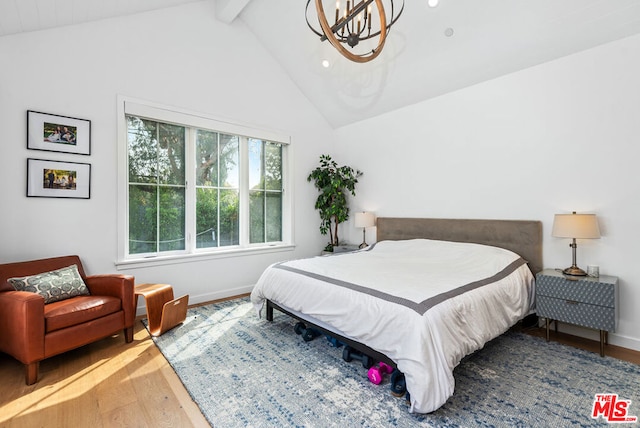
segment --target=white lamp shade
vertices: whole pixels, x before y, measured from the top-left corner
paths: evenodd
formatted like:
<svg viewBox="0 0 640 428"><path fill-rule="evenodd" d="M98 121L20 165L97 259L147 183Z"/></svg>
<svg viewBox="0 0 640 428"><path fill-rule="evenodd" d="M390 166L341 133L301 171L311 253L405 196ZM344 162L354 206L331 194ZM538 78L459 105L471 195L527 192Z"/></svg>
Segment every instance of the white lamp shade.
<svg viewBox="0 0 640 428"><path fill-rule="evenodd" d="M552 236L562 238L596 239L601 237L597 220L595 214L555 214L552 232Z"/></svg>
<svg viewBox="0 0 640 428"><path fill-rule="evenodd" d="M375 219L373 214L369 212L357 212L359 213L355 213L355 227L362 228L371 227L375 225Z"/></svg>

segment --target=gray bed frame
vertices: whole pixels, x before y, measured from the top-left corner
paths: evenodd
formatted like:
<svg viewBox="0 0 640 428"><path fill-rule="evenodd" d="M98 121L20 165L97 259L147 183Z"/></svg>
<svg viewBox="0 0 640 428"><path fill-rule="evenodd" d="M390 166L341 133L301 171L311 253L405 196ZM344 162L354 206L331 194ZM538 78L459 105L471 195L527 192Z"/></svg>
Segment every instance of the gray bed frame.
<svg viewBox="0 0 640 428"><path fill-rule="evenodd" d="M412 218L402 218L380 217L377 221L377 241L388 240L403 240L420 238L484 244L508 249L518 254L527 261L529 267L534 275L542 269L542 225L541 221L517 220L452 219ZM394 367L395 363L385 355L365 345L327 330L295 315L267 299L266 319L272 322L274 308L334 338L358 351L367 355L376 361L382 361Z"/></svg>

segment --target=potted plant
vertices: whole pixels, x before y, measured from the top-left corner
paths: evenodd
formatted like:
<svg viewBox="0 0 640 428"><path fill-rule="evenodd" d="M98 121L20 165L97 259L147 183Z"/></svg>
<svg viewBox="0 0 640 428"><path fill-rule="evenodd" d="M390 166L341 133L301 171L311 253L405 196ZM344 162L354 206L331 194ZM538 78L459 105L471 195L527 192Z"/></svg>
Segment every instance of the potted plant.
<svg viewBox="0 0 640 428"><path fill-rule="evenodd" d="M349 219L349 208L347 202L348 192L355 197L355 187L362 172L354 169L348 166L338 166L336 162L328 155L320 155L320 165L313 170L307 178L309 182L313 181L316 187L320 192L315 204L315 207L319 212L321 220L320 230L323 235L329 234L330 241L324 251L333 251L333 248L339 245L338 225Z"/></svg>

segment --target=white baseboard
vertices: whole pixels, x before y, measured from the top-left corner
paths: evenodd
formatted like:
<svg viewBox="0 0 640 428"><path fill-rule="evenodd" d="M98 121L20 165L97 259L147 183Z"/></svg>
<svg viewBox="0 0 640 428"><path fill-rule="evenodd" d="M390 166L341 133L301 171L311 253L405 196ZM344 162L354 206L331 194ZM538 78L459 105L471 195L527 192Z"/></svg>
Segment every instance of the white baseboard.
<svg viewBox="0 0 640 428"><path fill-rule="evenodd" d="M558 331L592 340L598 341L600 340L599 331L563 323L559 323ZM640 339L630 337L614 333L609 333L609 343L618 346L637 351L640 351ZM545 326L543 321L541 318L541 326ZM552 324L552 329L554 328Z"/></svg>
<svg viewBox="0 0 640 428"><path fill-rule="evenodd" d="M189 304L197 304L209 302L216 300L232 297L244 294L249 293L254 289L254 285L249 285L240 287L202 294L194 296L190 296L189 300Z"/></svg>
<svg viewBox="0 0 640 428"><path fill-rule="evenodd" d="M640 339L634 338L613 333L608 336L610 337L609 341L611 344L633 350L640 351Z"/></svg>
<svg viewBox="0 0 640 428"><path fill-rule="evenodd" d="M249 293L253 290L254 284L240 287L196 295L189 295L189 305L199 304L244 294ZM138 301L138 306L136 309L136 316L146 316L146 308L144 299L140 298ZM174 297L180 297L179 295Z"/></svg>

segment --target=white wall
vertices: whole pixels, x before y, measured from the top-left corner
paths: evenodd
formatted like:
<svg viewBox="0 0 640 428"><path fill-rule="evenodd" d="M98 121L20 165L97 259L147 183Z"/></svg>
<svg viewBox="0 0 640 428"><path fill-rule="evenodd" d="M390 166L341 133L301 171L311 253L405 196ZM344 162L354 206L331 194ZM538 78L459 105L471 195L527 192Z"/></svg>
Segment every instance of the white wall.
<svg viewBox="0 0 640 428"><path fill-rule="evenodd" d="M620 310L618 332L610 337L612 343L640 350L640 277L637 258L640 239L640 175L638 171L638 142L640 128L640 36L634 36L481 84L340 129L336 133L336 155L342 162L356 166L364 171L352 209L375 211L377 216L530 219L543 221L545 268L563 268L572 264L568 240L550 237L554 214L574 211L597 213L603 234L600 240L578 240L578 266L599 265L601 274L619 276ZM351 228L351 241L360 242L362 233ZM592 331L580 330L580 334L596 338Z"/></svg>
<svg viewBox="0 0 640 428"><path fill-rule="evenodd" d="M318 216L314 209L314 191L305 178L326 148L332 132L324 120L240 21L228 26L217 21L209 1L104 21L0 38L0 116L2 135L0 146L0 170L2 174L0 222L0 262L5 262L79 253L89 274L114 272L117 252L117 195L116 191L117 169L116 99L119 94L286 133L292 136L294 158L295 190L295 240L298 245L293 251L169 265L121 271L136 275L137 282L164 282L172 284L178 293L190 293L192 303L249 291L264 268L274 261L319 253L324 241L318 231ZM26 198L26 161L28 157L91 163L92 167L91 200L34 198ZM26 150L26 110L33 110L88 119L92 126L91 156L85 156Z"/></svg>
<svg viewBox="0 0 640 428"><path fill-rule="evenodd" d="M167 282L196 302L249 290L266 265L277 260L316 254L327 240L318 234L318 216L313 207L316 193L305 177L316 166L319 153L331 153L338 162L364 170L352 208L375 211L378 216L538 219L544 222L544 254L546 267L565 267L571 262L568 242L549 236L553 214L573 211L598 213L604 237L600 240L579 242L578 265L600 264L601 273L620 276L620 325L611 342L640 350L640 298L635 257L640 236L639 176L636 170L640 121L640 36L633 37L478 85L333 132L241 22L228 25L217 22L207 1L128 17L0 38L0 120L3 138L0 147L0 170L2 174L0 222L0 263L73 253L81 255L89 273L113 272L117 252L116 221L116 96L120 94L290 133L295 153L295 251L127 270L141 282ZM30 109L92 120L92 155L84 156L26 150L26 111ZM25 197L27 157L92 163L91 200L68 200ZM343 226L341 235L358 244L363 236L349 224ZM376 241L370 230L367 242Z"/></svg>

